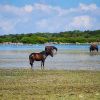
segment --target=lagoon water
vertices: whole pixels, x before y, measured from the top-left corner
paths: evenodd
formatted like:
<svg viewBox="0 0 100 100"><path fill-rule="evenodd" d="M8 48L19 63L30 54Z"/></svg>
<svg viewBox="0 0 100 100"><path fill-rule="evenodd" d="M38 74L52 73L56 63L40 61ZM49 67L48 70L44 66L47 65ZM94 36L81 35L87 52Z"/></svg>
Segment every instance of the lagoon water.
<svg viewBox="0 0 100 100"><path fill-rule="evenodd" d="M100 70L100 50L97 54L96 52L90 53L89 50L89 45L73 45L75 44L67 45L56 45L55 43L55 45L58 49L58 50L57 54L52 57L48 56L45 62L45 69L56 69L77 70ZM1 44L0 47L0 68L30 68L29 61L29 54L33 52L39 52L45 49L45 45L38 45L40 44L32 45L13 45L5 44ZM35 60L34 65L34 69L41 69L41 62L36 62ZM99 47L100 49L100 44Z"/></svg>

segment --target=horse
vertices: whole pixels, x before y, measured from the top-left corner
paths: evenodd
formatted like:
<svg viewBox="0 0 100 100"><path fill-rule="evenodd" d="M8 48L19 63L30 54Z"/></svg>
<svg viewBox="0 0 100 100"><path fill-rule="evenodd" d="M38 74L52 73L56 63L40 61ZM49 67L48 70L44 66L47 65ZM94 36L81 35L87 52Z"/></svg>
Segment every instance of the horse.
<svg viewBox="0 0 100 100"><path fill-rule="evenodd" d="M89 50L90 48L90 52L96 50L98 53L98 46L95 44L91 44Z"/></svg>
<svg viewBox="0 0 100 100"><path fill-rule="evenodd" d="M57 54L58 49L54 46L45 46L45 50L46 52L53 51L55 50Z"/></svg>
<svg viewBox="0 0 100 100"><path fill-rule="evenodd" d="M50 52L42 51L43 52L36 53L32 53L29 55L29 59L31 67L32 70L34 61L41 61L41 69L44 69L44 65L46 57L49 55L52 57L53 57L53 52L51 51L52 52L48 51Z"/></svg>

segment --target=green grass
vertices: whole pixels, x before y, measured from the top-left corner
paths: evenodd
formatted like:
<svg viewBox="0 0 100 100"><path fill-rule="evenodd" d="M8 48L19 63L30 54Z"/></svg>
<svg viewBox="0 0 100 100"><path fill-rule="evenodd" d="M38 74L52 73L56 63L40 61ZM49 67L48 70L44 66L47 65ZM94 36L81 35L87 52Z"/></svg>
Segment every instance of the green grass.
<svg viewBox="0 0 100 100"><path fill-rule="evenodd" d="M76 71L58 70L45 70L43 71L39 70L21 69L0 69L0 100L100 100L100 71Z"/></svg>

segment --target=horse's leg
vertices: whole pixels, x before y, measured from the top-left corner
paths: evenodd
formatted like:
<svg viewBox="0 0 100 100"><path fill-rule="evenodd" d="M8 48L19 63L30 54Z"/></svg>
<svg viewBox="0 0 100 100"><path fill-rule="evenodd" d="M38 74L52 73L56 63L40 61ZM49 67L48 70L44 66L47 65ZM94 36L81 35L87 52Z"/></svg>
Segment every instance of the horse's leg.
<svg viewBox="0 0 100 100"><path fill-rule="evenodd" d="M90 51L91 53L91 49L90 47Z"/></svg>
<svg viewBox="0 0 100 100"><path fill-rule="evenodd" d="M96 48L96 49L98 53L98 48Z"/></svg>
<svg viewBox="0 0 100 100"><path fill-rule="evenodd" d="M34 60L30 60L31 70L33 67Z"/></svg>
<svg viewBox="0 0 100 100"><path fill-rule="evenodd" d="M41 61L41 68L42 70L43 61Z"/></svg>
<svg viewBox="0 0 100 100"><path fill-rule="evenodd" d="M43 68L44 70L44 65L45 59L43 62Z"/></svg>
<svg viewBox="0 0 100 100"><path fill-rule="evenodd" d="M44 60L42 60L41 63L41 69L44 69Z"/></svg>

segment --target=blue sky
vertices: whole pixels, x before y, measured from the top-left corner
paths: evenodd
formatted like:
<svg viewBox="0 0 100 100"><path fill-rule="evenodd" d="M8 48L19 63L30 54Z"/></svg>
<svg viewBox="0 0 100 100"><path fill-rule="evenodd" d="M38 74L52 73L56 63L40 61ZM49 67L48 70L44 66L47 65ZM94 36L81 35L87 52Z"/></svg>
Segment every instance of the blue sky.
<svg viewBox="0 0 100 100"><path fill-rule="evenodd" d="M17 34L26 33L45 32L56 32L67 31L80 30L84 31L85 30L96 30L100 29L100 0L0 0L0 35L5 34Z"/></svg>

